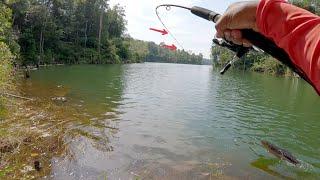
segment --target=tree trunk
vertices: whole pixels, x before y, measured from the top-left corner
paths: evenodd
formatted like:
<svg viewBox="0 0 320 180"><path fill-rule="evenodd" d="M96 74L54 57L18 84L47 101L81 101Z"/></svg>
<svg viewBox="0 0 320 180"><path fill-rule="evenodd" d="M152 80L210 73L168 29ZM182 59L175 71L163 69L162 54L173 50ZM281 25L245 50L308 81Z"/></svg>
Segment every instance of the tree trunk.
<svg viewBox="0 0 320 180"><path fill-rule="evenodd" d="M87 41L87 31L88 25L88 21L86 19L85 30L85 44L84 45L86 49Z"/></svg>
<svg viewBox="0 0 320 180"><path fill-rule="evenodd" d="M43 31L42 29L40 33L39 46L39 57L38 61L37 66L39 66L42 59L42 54L43 46L42 48L43 42Z"/></svg>
<svg viewBox="0 0 320 180"><path fill-rule="evenodd" d="M41 60L43 63L44 51L44 44L45 38L43 34L42 37L42 43L41 48L42 46L41 53ZM40 63L39 64L40 66Z"/></svg>
<svg viewBox="0 0 320 180"><path fill-rule="evenodd" d="M41 28L40 39L40 45L39 49L40 47L39 53L40 51L40 57L37 65L39 68L40 63L43 62L44 46L44 32L46 28L47 20L48 20L47 17L48 15L46 10L45 15L44 21ZM45 8L48 8L46 5Z"/></svg>
<svg viewBox="0 0 320 180"><path fill-rule="evenodd" d="M99 30L98 39L98 47L99 61L101 64L101 38L102 32L103 18L103 12L104 12L102 8L100 16Z"/></svg>
<svg viewBox="0 0 320 180"><path fill-rule="evenodd" d="M87 52L86 54L87 50L86 52L87 40L87 30L88 26L87 28L88 24L88 22L86 19L85 26L85 33L84 31L85 39L84 46L83 53L84 51L83 55L86 59L87 57Z"/></svg>

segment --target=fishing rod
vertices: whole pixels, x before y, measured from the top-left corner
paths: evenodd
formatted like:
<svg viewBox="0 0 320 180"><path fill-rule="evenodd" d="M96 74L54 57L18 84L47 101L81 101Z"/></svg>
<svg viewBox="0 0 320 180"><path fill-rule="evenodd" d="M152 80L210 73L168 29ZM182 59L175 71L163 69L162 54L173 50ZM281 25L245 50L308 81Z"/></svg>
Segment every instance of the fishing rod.
<svg viewBox="0 0 320 180"><path fill-rule="evenodd" d="M291 60L288 54L281 48L277 46L275 42L259 33L251 29L243 29L241 30L243 38L248 40L253 46L261 50L270 55L288 67L316 89L314 85L312 84L310 80L300 67L296 66ZM159 15L158 10L161 7L165 7L168 12L172 7L188 10L193 14L197 16L212 22L216 23L221 17L221 15L215 12L198 6L188 7L172 4L162 4L156 7L156 14L159 20L164 27L178 44L182 47L181 44L175 37L168 29L163 22ZM236 53L232 60L227 63L219 73L223 75L232 65L236 61L242 58L248 51L255 49L251 47L245 47L241 45L238 45L224 39L221 40L217 39L213 39L213 43L222 47L228 48L230 50Z"/></svg>

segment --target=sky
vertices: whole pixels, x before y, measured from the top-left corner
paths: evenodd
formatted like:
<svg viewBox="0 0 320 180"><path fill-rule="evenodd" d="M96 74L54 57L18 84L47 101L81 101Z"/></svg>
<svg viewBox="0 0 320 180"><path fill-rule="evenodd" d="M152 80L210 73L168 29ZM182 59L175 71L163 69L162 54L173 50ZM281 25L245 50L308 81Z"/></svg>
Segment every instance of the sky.
<svg viewBox="0 0 320 180"><path fill-rule="evenodd" d="M164 28L157 18L155 11L156 6L164 3L182 5L191 7L192 6L199 6L213 10L219 13L223 13L230 4L240 0L110 0L109 3L112 6L118 4L125 9L127 23L127 33L132 37L136 39L156 42L158 45L161 41L169 45L175 44L178 49L184 49L187 51L191 51L195 53L202 53L206 59L210 57L210 49L215 33L214 24L210 22L195 16L189 11L173 8L169 12L164 8L159 9L159 13L165 24L181 45L181 46L169 35L162 36L161 34L149 30L149 28L163 29Z"/></svg>

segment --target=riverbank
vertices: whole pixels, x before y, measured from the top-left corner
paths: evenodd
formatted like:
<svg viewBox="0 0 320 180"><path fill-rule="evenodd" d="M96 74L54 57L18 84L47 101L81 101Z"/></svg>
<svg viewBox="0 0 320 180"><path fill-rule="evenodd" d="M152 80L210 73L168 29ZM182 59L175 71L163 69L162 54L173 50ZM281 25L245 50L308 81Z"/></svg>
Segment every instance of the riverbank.
<svg viewBox="0 0 320 180"><path fill-rule="evenodd" d="M8 111L11 113L6 115L4 119L0 123L1 134L0 149L0 178L4 178L21 179L21 178L30 179L42 177L50 173L50 162L53 155L62 153L61 149L62 141L61 137L55 135L50 128L43 126L43 120L54 117L48 111L53 108L48 106L45 109L44 105L37 101L28 101L9 98L7 105ZM36 169L35 165L39 162L39 168ZM35 107L34 104L38 104L38 107Z"/></svg>
<svg viewBox="0 0 320 180"><path fill-rule="evenodd" d="M16 88L9 94L2 94L5 99L5 103L3 103L4 114L0 120L0 179L36 179L54 176L52 166L58 166L63 161L67 161L73 158L73 150L69 146L74 140L80 137L87 137L95 141L99 141L102 139L86 131L80 127L91 123L90 119L81 106L76 105L67 97L70 92L70 88L62 85L58 85L54 83L44 84L40 84L33 81L33 75L29 80L22 77L16 79L15 84ZM48 68L41 68L31 73L35 73ZM48 69L58 68L51 65ZM62 68L66 68L70 66L58 66ZM110 125L108 128L112 128Z"/></svg>
<svg viewBox="0 0 320 180"><path fill-rule="evenodd" d="M77 109L63 104L67 102L58 102L51 99L50 94L53 96L61 95L65 94L67 90L62 87L57 87L47 94L48 97L27 97L32 99L27 99L12 97L6 98L5 108L7 112L0 121L0 134L1 138L0 143L0 178L13 179L35 179L50 176L52 169L53 157L69 158L72 157L72 153L68 150L67 135L74 136L78 135L76 131L70 131L67 126L74 121L78 121L85 118L83 116L79 116ZM14 92L20 96L27 96L26 92L18 90ZM21 86L21 82L17 83ZM19 89L24 87L18 87Z"/></svg>

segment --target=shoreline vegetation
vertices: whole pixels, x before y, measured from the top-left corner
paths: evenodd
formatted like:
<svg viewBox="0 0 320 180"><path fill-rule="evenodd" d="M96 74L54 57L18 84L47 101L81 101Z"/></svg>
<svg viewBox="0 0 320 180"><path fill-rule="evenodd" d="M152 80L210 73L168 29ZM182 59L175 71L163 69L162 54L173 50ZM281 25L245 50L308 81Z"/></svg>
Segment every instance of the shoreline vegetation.
<svg viewBox="0 0 320 180"><path fill-rule="evenodd" d="M70 127L77 123L85 123L89 121L87 117L78 112L82 111L74 107L65 105L67 102L51 101L49 91L47 97L37 97L31 100L18 98L9 98L6 104L10 113L7 114L6 118L1 120L0 125L0 179L4 178L9 179L36 179L50 176L53 164L65 160L72 158L72 152L68 147L69 138L76 138L86 133L81 129ZM67 89L63 87L54 87L54 94L62 94L67 93ZM55 157L59 159L53 161Z"/></svg>

